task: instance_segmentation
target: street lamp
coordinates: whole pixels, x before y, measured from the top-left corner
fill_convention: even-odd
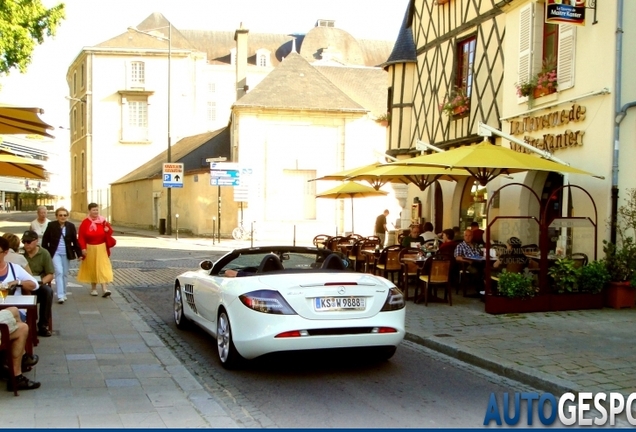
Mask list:
[[[172,26],[170,23],[168,26],[152,29],[150,30],[159,30],[168,27],[168,38],[145,31],[140,30],[135,27],[128,27],[128,29],[138,33],[143,34],[168,42],[168,71],[167,80],[168,84],[167,107],[167,163],[172,163],[171,152],[171,60],[172,56],[171,33]],[[167,187],[167,206],[166,235],[172,235],[172,216],[171,193],[171,187]]]

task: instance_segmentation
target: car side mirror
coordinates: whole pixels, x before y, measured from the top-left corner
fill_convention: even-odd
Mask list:
[[[212,261],[208,260],[205,260],[200,263],[200,268],[204,270],[208,271],[212,269],[213,265]]]

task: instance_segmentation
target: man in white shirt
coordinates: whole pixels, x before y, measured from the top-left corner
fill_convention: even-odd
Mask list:
[[[44,206],[39,206],[37,209],[37,218],[31,222],[30,229],[38,234],[39,238],[41,238],[46,230],[47,226],[50,221],[47,217],[47,208]]]

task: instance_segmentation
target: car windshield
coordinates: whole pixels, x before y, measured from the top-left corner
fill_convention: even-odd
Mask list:
[[[308,252],[285,252],[283,253],[277,253],[285,269],[308,270],[320,268],[320,255]],[[239,270],[255,272],[261,264],[261,261],[271,252],[263,252],[261,253],[253,253],[240,255],[225,265],[220,271],[221,274],[229,269],[234,270]]]

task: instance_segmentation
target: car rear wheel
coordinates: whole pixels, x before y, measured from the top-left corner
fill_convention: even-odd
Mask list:
[[[243,359],[237,351],[233,343],[231,326],[226,311],[222,309],[217,320],[217,339],[218,355],[223,367],[227,369],[232,369],[237,367]]]
[[[183,304],[184,299],[183,298],[182,291],[180,285],[176,285],[174,292],[174,299],[173,303],[174,309],[173,311],[174,315],[174,320],[177,328],[182,329],[187,329],[190,323],[189,319],[185,316]]]

